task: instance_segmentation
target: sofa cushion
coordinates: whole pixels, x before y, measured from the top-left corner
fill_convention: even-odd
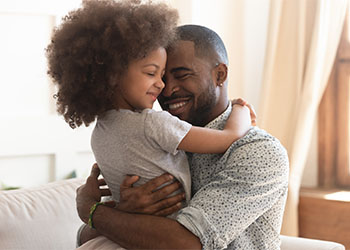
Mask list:
[[[281,250],[345,250],[345,247],[341,244],[335,242],[320,240],[311,239],[298,237],[284,236],[282,234],[281,238],[282,242],[281,246]]]
[[[8,191],[0,191],[0,249],[75,249],[76,234],[77,230],[82,223],[77,215],[75,204],[75,195],[77,187],[84,182],[80,179],[70,179],[51,183],[37,187]]]

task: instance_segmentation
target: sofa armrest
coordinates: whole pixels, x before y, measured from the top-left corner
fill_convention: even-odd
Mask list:
[[[334,242],[321,240],[310,239],[298,237],[285,236],[281,235],[280,237],[282,242],[281,245],[281,250],[345,250],[345,248],[342,244]]]
[[[76,211],[75,197],[77,187],[83,183],[83,180],[77,179],[71,179],[69,180],[59,181],[32,188],[25,188],[17,190],[7,191],[0,191],[0,233],[1,237],[0,244],[0,249],[75,249],[76,233],[79,227],[82,223],[80,220]]]

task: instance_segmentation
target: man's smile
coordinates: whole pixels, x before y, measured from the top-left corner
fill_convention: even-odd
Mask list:
[[[188,105],[191,101],[192,100],[191,97],[177,97],[175,98],[168,99],[168,100],[164,102],[164,104],[167,110],[173,115],[178,115],[181,113],[183,113],[188,106]]]
[[[185,102],[181,102],[172,104],[169,104],[169,110],[172,110],[177,109],[181,107],[182,107],[187,104],[186,100]]]

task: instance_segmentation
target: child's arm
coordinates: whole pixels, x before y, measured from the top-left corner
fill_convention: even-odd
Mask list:
[[[252,121],[255,121],[255,114],[253,109],[249,106],[241,99],[233,100],[232,107],[232,111],[226,123],[224,130],[218,130],[199,127],[193,126],[187,134],[179,144],[178,149],[180,149],[188,152],[199,153],[224,153],[233,142],[242,137],[246,134],[251,127]]]

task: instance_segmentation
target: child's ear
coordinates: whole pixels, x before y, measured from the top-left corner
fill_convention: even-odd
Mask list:
[[[224,83],[227,79],[228,70],[226,64],[221,63],[217,65],[214,70],[215,70],[215,76],[216,86],[223,86]]]
[[[113,87],[116,87],[118,85],[118,81],[119,77],[117,75],[114,75],[110,76],[108,80],[108,84]]]

